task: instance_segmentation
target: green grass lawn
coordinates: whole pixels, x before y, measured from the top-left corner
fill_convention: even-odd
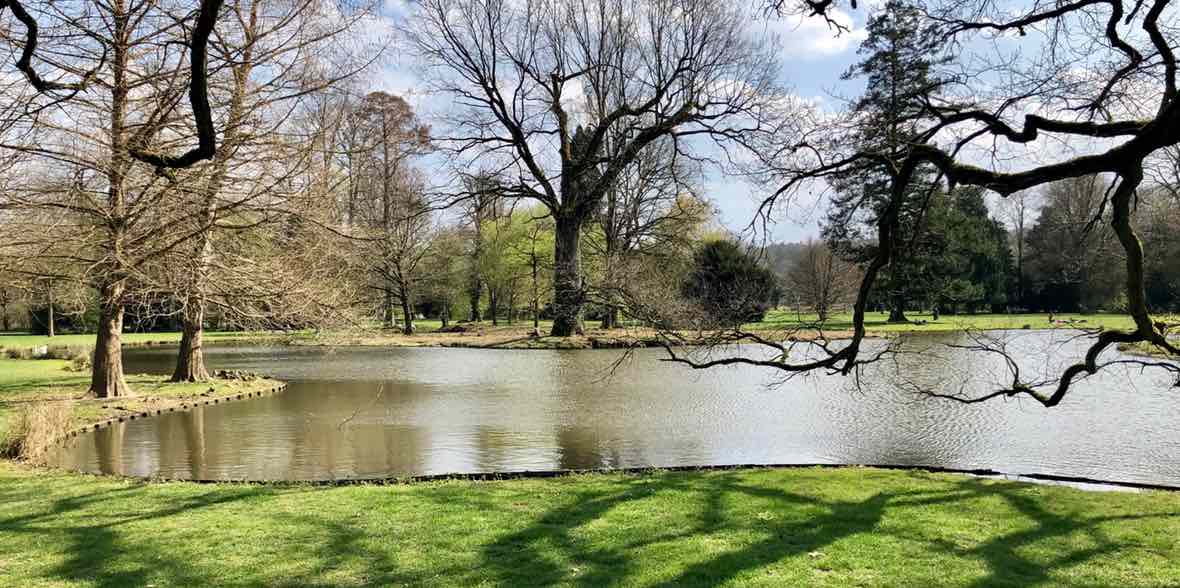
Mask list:
[[[1163,586],[1180,584],[1180,496],[1167,493],[1099,493],[948,475],[868,469],[749,470],[724,472],[579,475],[554,479],[332,487],[137,482],[35,471],[0,461],[0,585],[9,586],[525,586],[1072,586]]]
[[[872,312],[866,315],[865,326],[868,333],[934,332],[973,329],[981,330],[1022,329],[1026,325],[1032,329],[1061,328],[1103,328],[1129,329],[1135,327],[1130,316],[1123,314],[1055,314],[1054,319],[1068,324],[1050,324],[1048,314],[1011,314],[941,315],[938,321],[934,321],[932,315],[925,313],[907,313],[910,323],[888,324],[888,313]],[[792,311],[780,309],[768,313],[764,321],[749,326],[754,329],[768,330],[786,329],[804,324],[814,324],[817,320],[817,315],[805,313],[799,315]],[[825,329],[833,331],[852,330],[852,313],[832,314],[824,324]],[[921,321],[926,324],[914,324]]]
[[[40,336],[17,333],[0,333],[0,350],[26,350],[41,346],[83,349],[91,349],[95,341],[95,334],[64,334],[53,337]],[[247,331],[206,331],[204,335],[205,340],[210,343],[237,341],[263,340],[291,336],[290,333]],[[157,333],[122,333],[122,342],[127,345],[171,344],[178,343],[182,334],[178,332],[161,332]]]

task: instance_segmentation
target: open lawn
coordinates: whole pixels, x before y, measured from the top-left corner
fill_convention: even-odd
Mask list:
[[[62,334],[54,337],[38,336],[19,333],[0,333],[0,351],[10,350],[23,351],[42,346],[53,348],[65,348],[77,350],[85,350],[92,349],[95,341],[95,334]],[[234,341],[272,340],[290,336],[289,333],[248,331],[237,332],[206,331],[204,337],[207,342],[212,343]],[[122,333],[122,340],[125,345],[175,344],[180,341],[181,332],[139,333]]]
[[[391,486],[322,487],[138,482],[38,471],[0,461],[0,586],[477,586],[713,586],[1166,586],[1180,583],[1180,495],[1167,493],[1101,493],[949,475],[859,468],[580,475],[559,478],[484,482],[457,481]]]
[[[1021,329],[1025,328],[1036,329],[1061,328],[1105,328],[1130,329],[1134,327],[1132,319],[1126,314],[1055,314],[1053,324],[1049,320],[1049,314],[1009,314],[941,315],[938,321],[934,321],[932,315],[925,313],[907,313],[910,323],[888,323],[888,313],[872,312],[867,314],[865,322],[867,333],[874,334],[952,331],[969,329],[986,330]],[[769,312],[763,322],[747,326],[753,329],[762,330],[787,329],[804,325],[814,325],[819,318],[814,314],[804,313],[800,314],[784,309]],[[837,313],[830,316],[823,326],[827,331],[852,331],[852,313]]]

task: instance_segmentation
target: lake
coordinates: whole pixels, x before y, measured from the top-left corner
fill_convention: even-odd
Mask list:
[[[886,464],[996,470],[1013,474],[1042,474],[1180,486],[1180,395],[1167,374],[1116,367],[1079,383],[1062,404],[1049,410],[1030,400],[1002,400],[972,405],[920,398],[907,390],[918,387],[979,392],[1008,377],[1000,358],[948,347],[966,335],[907,337],[902,353],[867,369],[858,387],[848,378],[819,374],[783,381],[781,373],[763,368],[735,367],[700,371],[662,361],[663,350],[641,349],[625,359],[619,350],[503,350],[436,348],[208,347],[209,368],[249,370],[289,381],[289,388],[281,394],[122,423],[69,440],[55,458],[58,466],[87,472],[204,480],[333,480],[443,474],[603,468],[763,464]],[[1027,373],[1048,375],[1080,355],[1085,343],[1066,332],[1015,331],[1000,334]],[[171,373],[174,349],[126,349],[126,367],[129,373]]]

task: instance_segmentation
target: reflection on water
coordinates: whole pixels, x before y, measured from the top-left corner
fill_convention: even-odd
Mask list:
[[[855,389],[848,379],[818,375],[777,382],[780,373],[741,366],[700,372],[658,360],[662,352],[646,349],[609,375],[619,352],[609,351],[236,347],[208,349],[211,367],[264,372],[291,382],[286,393],[122,423],[73,440],[59,455],[61,466],[84,471],[196,479],[330,479],[475,472],[724,464],[847,463],[915,465],[1061,475],[1158,484],[1180,484],[1180,433],[1174,425],[1179,401],[1165,375],[1115,369],[1083,382],[1065,403],[1049,411],[1032,402],[1013,400],[974,405],[915,399],[911,387],[974,391],[1008,377],[1002,360],[944,347],[951,336],[909,339],[902,355],[872,367]],[[1008,349],[1022,358],[1022,370],[1049,375],[1078,354],[1084,342],[1042,333],[1012,333]],[[171,358],[169,350],[128,350],[126,367],[133,372],[167,372]]]

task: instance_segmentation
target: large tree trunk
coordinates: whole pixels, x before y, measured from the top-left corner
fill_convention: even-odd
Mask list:
[[[182,337],[175,367],[171,382],[204,382],[210,379],[203,357],[203,326],[206,308],[206,276],[212,263],[212,228],[215,218],[213,192],[209,192],[202,224],[204,228],[196,251],[195,264],[186,303],[181,315],[182,327]],[[213,177],[211,190],[218,191],[221,181],[221,173]],[[219,158],[218,163],[224,165],[223,161]]]
[[[906,297],[901,294],[895,294],[892,298],[892,302],[888,322],[891,323],[902,323],[909,322],[905,315]]]
[[[125,380],[121,357],[121,334],[124,316],[123,295],[125,286],[121,281],[109,284],[104,284],[100,289],[98,332],[92,359],[92,378],[89,392],[98,398],[111,398],[129,395],[131,391]]]
[[[99,398],[127,397],[131,392],[124,378],[121,354],[121,337],[124,315],[124,298],[128,272],[125,266],[124,239],[129,218],[127,214],[124,189],[127,171],[130,166],[125,121],[129,88],[126,78],[128,50],[125,40],[129,38],[129,20],[126,16],[124,7],[121,3],[116,6],[113,22],[116,41],[112,49],[111,69],[112,73],[110,123],[110,163],[106,171],[108,212],[107,233],[102,252],[110,261],[100,268],[99,285],[99,311],[98,330],[92,360],[92,374],[90,393]]]
[[[582,311],[584,300],[580,262],[580,235],[583,221],[570,215],[560,214],[555,216],[555,246],[554,285],[554,320],[550,336],[566,337],[583,332]]]
[[[182,336],[176,364],[171,382],[202,382],[209,381],[210,377],[203,358],[203,326],[205,310],[205,300],[199,296],[193,296],[188,301],[182,317]]]

